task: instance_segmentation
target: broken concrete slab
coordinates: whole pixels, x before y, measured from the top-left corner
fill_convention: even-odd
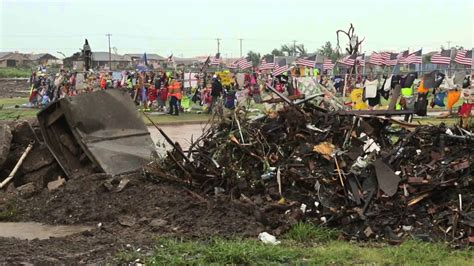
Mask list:
[[[9,153],[12,139],[12,136],[11,131],[9,126],[5,124],[0,124],[0,170],[5,160],[6,162]]]
[[[64,178],[60,177],[57,178],[59,179],[49,182],[47,186],[47,187],[49,191],[53,191],[57,189],[66,183],[66,180]]]

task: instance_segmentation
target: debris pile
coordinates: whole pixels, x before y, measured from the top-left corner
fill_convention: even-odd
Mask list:
[[[383,239],[395,243],[401,242],[404,237],[409,235],[426,240],[441,239],[458,244],[468,244],[474,233],[473,176],[474,136],[469,132],[459,128],[448,128],[444,125],[436,126],[413,126],[385,118],[329,113],[306,102],[303,107],[289,106],[277,112],[251,120],[240,111],[207,128],[202,136],[191,144],[188,158],[183,158],[183,151],[169,152],[164,162],[167,171],[155,172],[158,176],[170,178],[174,176],[183,177],[182,181],[207,194],[226,194],[255,208],[258,213],[259,221],[271,228],[273,233],[278,235],[287,230],[294,224],[302,220],[341,229],[345,238],[358,240]]]
[[[45,144],[43,144],[40,132],[39,127],[36,121],[31,122],[25,121],[16,121],[0,124],[0,188],[7,188],[7,190],[18,192],[20,196],[27,198],[39,193],[44,188],[48,187],[48,183],[55,180],[64,175],[61,169]]]

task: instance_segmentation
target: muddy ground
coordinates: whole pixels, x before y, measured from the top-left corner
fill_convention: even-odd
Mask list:
[[[17,80],[13,79],[0,79],[0,98],[21,97],[27,97],[29,94],[29,86],[30,86],[27,79],[21,79]]]
[[[69,181],[57,190],[51,192],[45,189],[38,194],[26,199],[13,192],[0,192],[0,206],[13,210],[14,214],[10,217],[4,217],[2,221],[32,221],[50,224],[84,225],[93,226],[92,230],[61,238],[52,238],[45,240],[21,240],[10,238],[0,238],[0,263],[13,263],[28,262],[33,263],[48,262],[75,263],[112,262],[118,252],[127,249],[127,245],[137,248],[141,248],[142,252],[148,252],[153,248],[155,236],[172,236],[188,238],[207,237],[218,235],[226,237],[235,236],[254,236],[266,229],[254,213],[253,209],[241,202],[232,200],[226,197],[209,199],[194,193],[182,186],[163,181],[159,182],[152,181],[138,174],[127,177],[131,180],[121,192],[116,192],[115,188],[117,180],[111,183],[110,191],[104,183],[109,184],[107,175],[97,174]]]

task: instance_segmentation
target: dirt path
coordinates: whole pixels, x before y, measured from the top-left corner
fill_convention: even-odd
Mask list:
[[[0,79],[0,98],[21,97],[27,97],[29,94],[29,87],[28,80],[26,79]]]
[[[182,125],[165,125],[160,127],[173,141],[177,141],[185,151],[189,148],[191,137],[195,140],[202,135],[202,129],[203,125],[199,124],[186,124]],[[155,127],[151,126],[148,129],[154,142],[160,144],[164,143],[166,146],[166,148],[170,148],[170,145],[166,142],[164,138]]]

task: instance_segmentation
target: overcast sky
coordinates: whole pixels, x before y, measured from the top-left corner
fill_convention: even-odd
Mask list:
[[[336,29],[347,29],[351,22],[355,25],[357,35],[366,38],[362,50],[368,53],[380,50],[400,50],[410,48],[411,52],[423,47],[425,52],[437,50],[442,46],[459,45],[470,48],[474,45],[474,0],[299,0],[254,0],[167,0],[114,0],[0,0],[0,51],[47,52],[58,55],[58,51],[69,55],[81,49],[84,38],[88,38],[92,51],[108,51],[107,33],[112,34],[111,45],[120,54],[145,52],[188,57],[193,56],[214,54],[217,50],[216,38],[221,38],[221,55],[229,57],[239,57],[239,38],[243,38],[244,55],[250,50],[266,54],[273,49],[292,42],[303,43],[310,53],[328,41],[336,43]]]

